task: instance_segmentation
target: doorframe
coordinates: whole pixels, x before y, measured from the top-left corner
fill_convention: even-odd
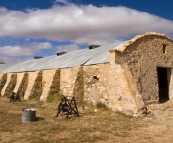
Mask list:
[[[168,87],[168,100],[172,99],[170,97],[170,90],[171,92],[170,86],[172,82],[173,84],[173,81],[171,81],[172,73],[172,67],[170,66],[156,66],[157,78],[157,82],[158,86],[157,84],[158,92],[158,101],[160,104],[160,100],[159,89],[159,85],[158,72],[158,68],[165,68],[167,72],[167,76],[166,74],[167,77]]]

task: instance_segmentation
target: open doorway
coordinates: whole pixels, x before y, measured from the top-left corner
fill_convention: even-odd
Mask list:
[[[159,90],[159,102],[162,103],[167,101],[168,99],[169,101],[169,94],[168,96],[169,92],[168,77],[167,72],[168,74],[167,69],[168,68],[163,68],[157,67],[158,80]]]

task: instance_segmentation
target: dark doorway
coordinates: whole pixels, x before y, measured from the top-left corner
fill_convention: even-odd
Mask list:
[[[169,91],[168,80],[167,72],[167,68],[157,68],[158,79],[159,91],[159,101],[160,103],[165,102],[168,100],[169,100],[169,96],[168,95]]]

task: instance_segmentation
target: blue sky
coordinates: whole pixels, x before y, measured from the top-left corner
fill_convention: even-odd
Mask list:
[[[164,33],[173,39],[173,4],[172,0],[93,0],[28,0],[0,0],[0,61],[7,63],[16,61],[20,61],[30,59],[36,56],[49,56],[62,51],[69,51],[84,48],[91,44],[98,44],[100,45],[113,42],[121,41],[133,38],[136,34],[143,34],[150,31]]]

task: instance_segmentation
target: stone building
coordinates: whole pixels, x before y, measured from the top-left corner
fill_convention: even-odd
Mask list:
[[[147,104],[158,103],[162,101],[162,99],[173,100],[173,75],[172,71],[173,63],[173,41],[164,34],[151,32],[143,35],[139,35],[128,41],[109,44],[101,46],[90,46],[89,49],[85,49],[74,51],[67,53],[60,53],[56,55],[48,57],[30,60],[14,64],[15,65],[7,64],[0,65],[0,92],[1,96],[9,96],[13,91],[24,96],[24,99],[34,98],[37,100],[44,101],[51,96],[62,94],[70,96],[74,96],[79,100],[86,100],[90,101],[94,104],[101,102],[114,111],[119,111],[130,114],[134,114],[137,113],[144,108]]]

